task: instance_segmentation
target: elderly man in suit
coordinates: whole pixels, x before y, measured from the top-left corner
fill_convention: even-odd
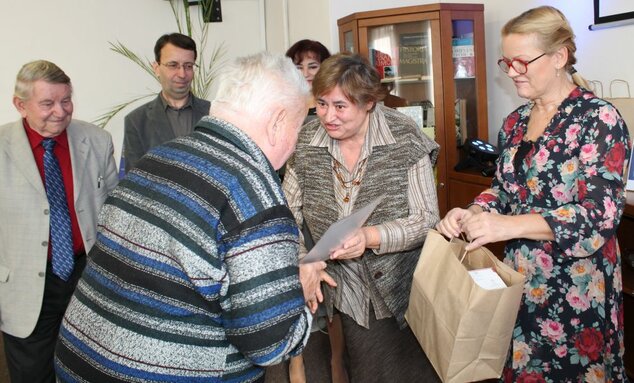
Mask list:
[[[0,171],[2,178],[0,185],[0,328],[3,334],[10,375],[13,383],[54,382],[53,357],[55,343],[63,315],[85,263],[85,254],[96,241],[97,215],[109,191],[116,187],[117,177],[112,140],[109,133],[93,125],[72,119],[73,108],[71,81],[61,69],[51,62],[40,60],[25,64],[18,73],[13,101],[22,118],[15,122],[0,126]]]
[[[154,100],[137,108],[126,116],[124,120],[124,135],[123,154],[126,173],[133,168],[141,157],[152,148],[178,137],[191,133],[197,122],[204,116],[209,114],[210,102],[196,97],[191,93],[191,84],[193,80],[197,54],[196,43],[188,36],[178,33],[162,35],[157,41],[154,48],[155,58],[153,65],[154,72],[160,82],[162,90]]]

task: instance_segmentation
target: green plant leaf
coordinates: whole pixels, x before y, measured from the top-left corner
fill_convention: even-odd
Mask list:
[[[151,97],[157,95],[154,93],[142,95],[121,103],[114,106],[108,111],[101,115],[96,118],[93,123],[100,127],[104,128],[108,123],[113,118],[120,112],[132,104],[140,100]]]
[[[149,60],[145,59],[145,60],[141,59],[137,54],[132,51],[119,41],[115,43],[109,42],[111,50],[121,55],[135,63],[145,71],[152,77],[158,81],[153,69],[152,64]]]

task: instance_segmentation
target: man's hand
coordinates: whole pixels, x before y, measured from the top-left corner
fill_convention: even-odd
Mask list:
[[[321,262],[317,262],[302,264],[299,265],[300,271],[300,280],[303,289],[305,301],[312,314],[315,313],[319,303],[323,301],[323,294],[320,285],[322,280],[332,287],[336,287],[336,283],[332,277],[326,273],[325,269],[326,267],[326,263],[322,261]]]

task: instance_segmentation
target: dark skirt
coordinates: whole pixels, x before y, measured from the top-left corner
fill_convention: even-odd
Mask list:
[[[348,357],[348,370],[351,383],[414,382],[423,382],[428,383],[441,382],[414,335],[409,327],[401,330],[394,317],[378,320],[375,316],[373,310],[370,310],[369,330],[360,326],[348,315],[340,312]]]

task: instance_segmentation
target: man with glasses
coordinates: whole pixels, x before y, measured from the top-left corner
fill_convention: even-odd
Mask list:
[[[154,100],[137,108],[126,116],[124,120],[124,134],[123,155],[126,173],[135,166],[141,157],[152,148],[177,137],[191,133],[196,123],[204,116],[208,115],[211,102],[195,97],[191,92],[191,86],[196,66],[195,62],[197,57],[196,43],[188,36],[178,33],[162,35],[157,41],[154,48],[155,58],[153,65],[154,72],[160,82],[162,90]]]

